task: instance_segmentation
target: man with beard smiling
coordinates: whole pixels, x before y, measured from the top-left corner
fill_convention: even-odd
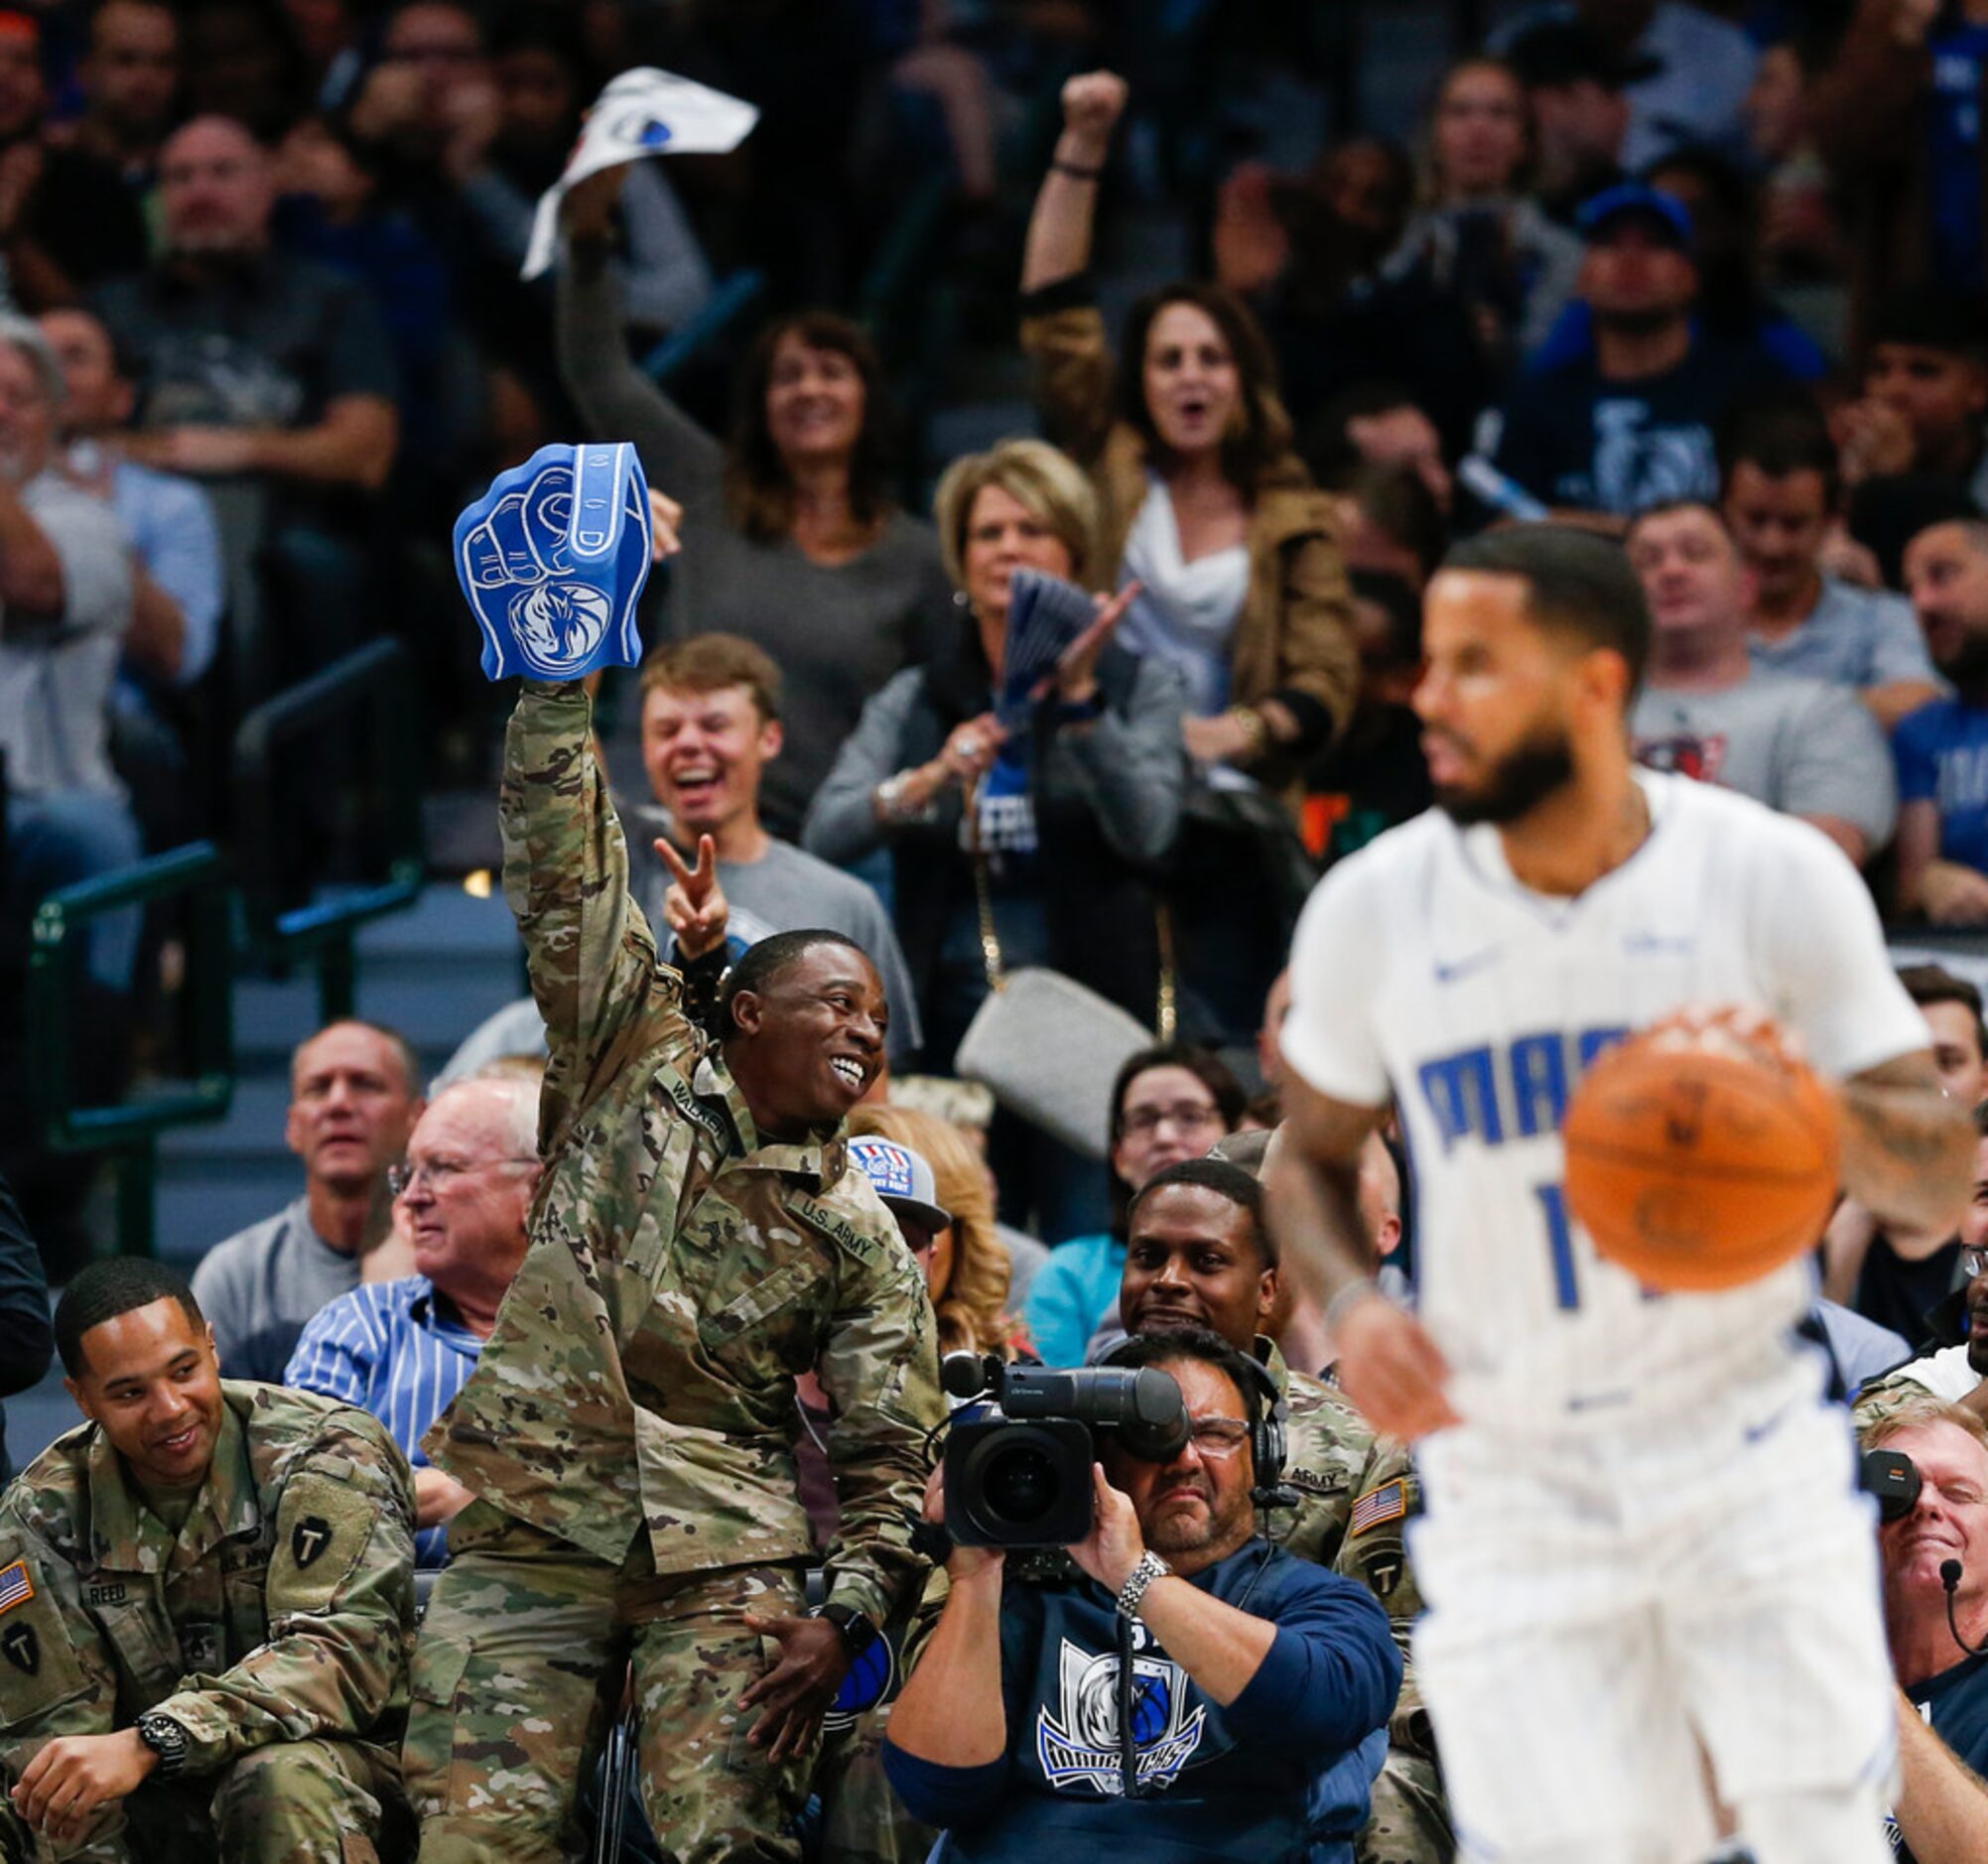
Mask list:
[[[66,1434],[25,1469],[0,1502],[0,1856],[129,1864],[366,1864],[400,1852],[384,1829],[403,1828],[394,1753],[406,1707],[406,1653],[412,1639],[414,1499],[407,1464],[379,1423],[361,1410],[313,1395],[220,1380],[210,1332],[187,1283],[163,1265],[130,1258],[92,1263],[69,1283],[54,1319],[68,1392],[90,1421]]]
[[[1897,727],[1894,742],[1902,801],[1899,841],[1899,886],[1901,907],[1922,912],[1937,924],[1988,924],[1988,522],[1964,520],[1933,523],[1910,541],[1904,559],[1906,582],[1935,665],[1955,690],[1912,714]]]
[[[418,1655],[405,1763],[426,1864],[552,1864],[576,1853],[573,1799],[586,1755],[632,1668],[645,1810],[668,1853],[799,1859],[794,1835],[829,1701],[923,1563],[911,1548],[933,1429],[942,1417],[932,1316],[921,1273],[863,1173],[848,1169],[843,1121],[881,1070],[888,1012],[874,966],[841,934],[791,931],[756,943],[719,989],[720,1039],[708,1038],[686,1002],[724,958],[709,837],[695,874],[678,860],[686,912],[675,926],[691,979],[659,962],[656,934],[629,892],[626,847],[595,755],[586,690],[525,682],[509,728],[502,791],[505,878],[549,1039],[531,1242],[474,1374],[424,1442],[433,1463],[476,1497],[455,1520]],[[814,1369],[834,1414],[828,1447],[842,1512],[822,1614],[802,1617],[802,1567],[812,1551],[792,1448],[796,1375]]]
[[[1069,1552],[1084,1576],[1070,1585],[1007,1580],[999,1548],[955,1546],[944,1612],[894,1708],[883,1752],[891,1782],[915,1817],[950,1831],[947,1852],[990,1864],[1123,1852],[1153,1860],[1350,1861],[1355,1812],[1324,1832],[1313,1826],[1312,1788],[1385,1723],[1400,1679],[1400,1662],[1379,1608],[1365,1590],[1269,1544],[1256,1531],[1260,1378],[1215,1335],[1195,1330],[1148,1335],[1120,1349],[1115,1365],[1163,1369],[1178,1383],[1192,1427],[1188,1443],[1163,1461],[1134,1457],[1105,1432],[1094,1471],[1096,1525]],[[1129,1664],[1134,1678],[1130,1728],[1121,1727],[1120,1675]],[[943,1479],[933,1479],[926,1517],[943,1520]]]

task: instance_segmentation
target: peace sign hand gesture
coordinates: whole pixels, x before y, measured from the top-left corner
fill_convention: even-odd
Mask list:
[[[691,867],[667,838],[657,838],[654,847],[674,876],[663,903],[667,923],[686,962],[694,962],[725,944],[729,907],[718,878],[715,843],[710,834],[699,837],[696,867]]]

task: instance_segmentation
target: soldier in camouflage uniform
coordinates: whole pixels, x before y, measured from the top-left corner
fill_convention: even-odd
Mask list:
[[[550,1042],[531,1247],[470,1382],[424,1442],[433,1462],[478,1497],[458,1518],[416,1658],[404,1767],[422,1828],[422,1864],[536,1864],[580,1854],[571,1809],[581,1767],[631,1660],[640,1714],[643,1798],[664,1851],[681,1859],[799,1858],[792,1835],[825,1710],[859,1646],[925,1569],[910,1545],[930,1461],[926,1435],[942,1417],[931,1311],[919,1269],[864,1176],[848,1170],[841,1123],[881,1069],[886,1010],[874,967],[845,940],[793,932],[759,943],[729,975],[723,1041],[710,1040],[686,1011],[686,977],[661,963],[652,929],[629,896],[623,837],[593,755],[589,701],[580,687],[525,685],[509,729],[502,796],[505,877]],[[835,1409],[828,1450],[842,1505],[824,1618],[799,1616],[809,1537],[792,1452],[795,1375],[815,1368]]]
[[[92,1421],[60,1437],[0,1497],[0,1854],[17,1864],[374,1864],[408,1836],[396,1766],[414,1622],[412,1480],[406,1461],[376,1419],[324,1398],[219,1378],[211,1335],[183,1279],[153,1263],[119,1260],[88,1266],[69,1284],[55,1320],[70,1391]]]
[[[1258,1330],[1269,1324],[1277,1300],[1277,1269],[1261,1221],[1260,1187],[1245,1168],[1221,1160],[1197,1159],[1168,1167],[1139,1193],[1128,1216],[1128,1252],[1120,1294],[1120,1313],[1131,1334],[1203,1325],[1264,1364],[1287,1404],[1284,1486],[1298,1498],[1295,1511],[1268,1510],[1265,1535],[1284,1549],[1364,1583],[1385,1605],[1405,1664],[1411,1628],[1422,1607],[1406,1556],[1403,1531],[1419,1506],[1419,1491],[1406,1448],[1377,1437],[1359,1411],[1332,1387],[1288,1367],[1275,1343]],[[1388,1760],[1373,1789],[1373,1813],[1357,1847],[1360,1864],[1446,1864],[1454,1853],[1429,1723],[1409,1666],[1391,1722]]]

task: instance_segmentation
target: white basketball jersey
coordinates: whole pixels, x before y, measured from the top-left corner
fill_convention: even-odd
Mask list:
[[[1893,974],[1873,904],[1848,861],[1818,832],[1737,795],[1676,777],[1639,771],[1654,826],[1637,854],[1573,900],[1536,894],[1514,880],[1494,826],[1463,829],[1433,810],[1337,865],[1308,900],[1293,942],[1291,1010],[1281,1037],[1286,1062],[1324,1095],[1362,1106],[1395,1100],[1411,1161],[1417,1308],[1456,1374],[1451,1398],[1470,1420],[1525,1430],[1561,1429],[1585,1416],[1615,1426],[1638,1404],[1675,1401],[1681,1382],[1699,1388],[1779,1354],[1813,1293],[1805,1261],[1738,1290],[1658,1297],[1602,1258],[1565,1209],[1560,1122],[1581,1073],[1604,1047],[1684,1004],[1755,1006],[1797,1032],[1818,1070],[1838,1079],[1929,1045],[1928,1028]]]

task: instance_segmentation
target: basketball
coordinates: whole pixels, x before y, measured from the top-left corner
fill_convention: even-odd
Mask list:
[[[1631,1038],[1605,1053],[1584,1079],[1568,1106],[1563,1128],[1568,1208],[1589,1232],[1599,1253],[1658,1291],[1685,1292],[1721,1290],[1761,1278],[1818,1243],[1838,1189],[1838,1129],[1831,1095],[1813,1071],[1796,1061],[1775,1066],[1671,1029]]]

